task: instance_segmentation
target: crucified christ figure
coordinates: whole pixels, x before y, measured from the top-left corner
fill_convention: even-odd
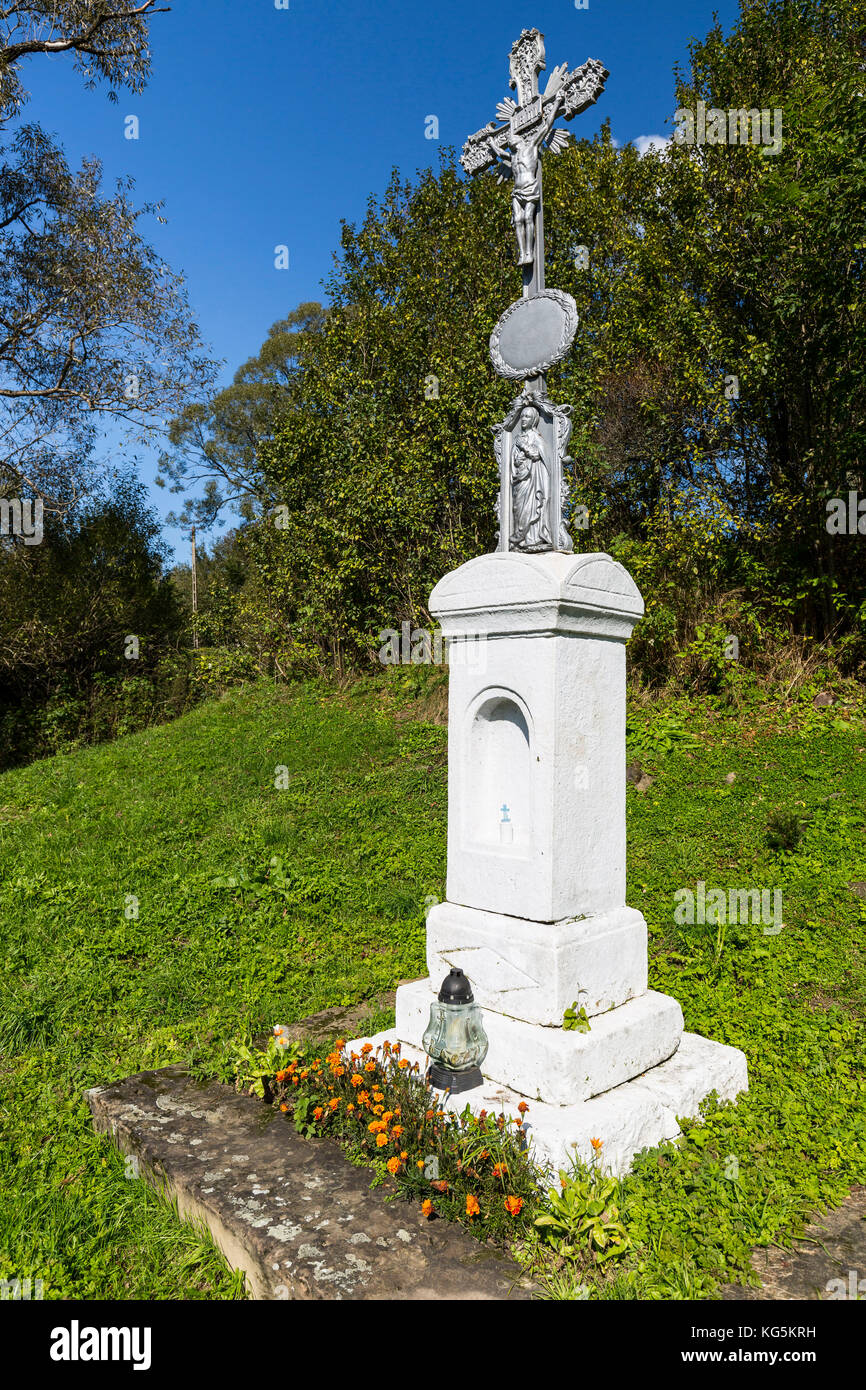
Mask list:
[[[565,62],[552,70],[543,94],[539,94],[538,75],[546,67],[543,36],[537,29],[524,30],[510,51],[510,87],[517,90],[518,101],[508,97],[496,106],[497,119],[467,138],[460,161],[469,175],[497,166],[500,179],[513,178],[512,217],[518,248],[518,263],[524,267],[535,267],[537,287],[543,287],[543,236],[539,236],[539,210],[541,203],[540,150],[545,143],[554,154],[563,150],[569,139],[565,130],[552,130],[558,116],[568,120],[598,100],[609,73],[597,59],[591,59],[570,73]]]
[[[507,137],[508,153],[497,160],[504,170],[500,180],[507,175],[513,178],[512,203],[512,217],[518,248],[518,265],[532,266],[535,255],[535,227],[537,210],[541,199],[540,156],[541,147],[547,140],[562,107],[562,93],[558,90],[567,67],[563,65],[552,72],[537,121],[524,133],[515,134],[513,120]],[[551,88],[555,94],[550,100]]]

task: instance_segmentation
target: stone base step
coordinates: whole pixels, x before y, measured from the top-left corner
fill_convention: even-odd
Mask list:
[[[532,1143],[535,1161],[553,1171],[569,1168],[574,1155],[588,1164],[594,1157],[602,1169],[620,1176],[626,1174],[639,1151],[676,1138],[680,1132],[678,1120],[697,1116],[700,1102],[714,1089],[721,1100],[733,1100],[748,1088],[746,1056],[738,1049],[684,1031],[675,1055],[639,1076],[589,1099],[564,1106],[532,1101],[523,1128]],[[446,1108],[459,1113],[468,1103],[474,1113],[483,1110],[515,1116],[524,1094],[485,1079],[483,1086],[446,1099]],[[395,1030],[348,1043],[348,1049],[356,1051],[367,1040],[375,1047],[398,1040]],[[401,1055],[425,1069],[428,1061],[423,1051],[401,1041]],[[596,1153],[591,1140],[601,1140],[602,1148]]]
[[[676,999],[652,990],[594,1018],[588,1032],[531,1024],[485,1008],[484,1023],[490,1046],[481,1068],[485,1077],[518,1093],[521,1099],[538,1100],[555,1105],[570,1105],[608,1091],[657,1065],[676,1052],[683,1032],[682,1011]],[[428,978],[397,987],[395,1032],[399,1040],[420,1047],[436,992]]]

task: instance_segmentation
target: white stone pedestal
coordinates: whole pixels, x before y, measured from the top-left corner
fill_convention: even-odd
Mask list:
[[[429,605],[448,639],[450,668],[447,901],[432,908],[427,921],[427,978],[398,988],[395,1030],[368,1041],[399,1040],[410,1059],[424,1061],[420,1048],[431,1004],[444,976],[457,965],[470,979],[491,1045],[482,1067],[485,1085],[449,1100],[450,1107],[514,1111],[522,1099],[532,1103],[527,1123],[539,1160],[562,1166],[574,1152],[588,1161],[592,1138],[602,1139],[602,1166],[623,1173],[639,1149],[677,1136],[677,1116],[693,1115],[710,1090],[729,1100],[747,1087],[746,1057],[739,1051],[684,1032],[678,1002],[647,989],[647,927],[641,914],[625,905],[625,643],[643,612],[642,597],[625,569],[606,555],[494,553],[469,561],[435,587]],[[575,1002],[587,1012],[589,1032],[562,1030],[563,1013]]]

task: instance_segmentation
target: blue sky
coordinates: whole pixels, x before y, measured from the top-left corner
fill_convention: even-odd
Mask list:
[[[280,10],[272,0],[178,0],[169,12],[152,19],[153,75],[146,92],[110,103],[102,87],[87,93],[68,58],[34,59],[20,71],[32,98],[24,114],[57,134],[73,162],[87,154],[102,158],[106,179],[133,174],[139,201],[165,200],[166,227],[151,221],[149,238],[165,261],[185,274],[192,307],[215,356],[226,360],[223,381],[260,346],[271,323],[305,299],[324,298],[321,282],[330,269],[342,219],[360,219],[370,193],[382,193],[395,165],[406,175],[437,161],[437,142],[425,138],[425,118],[438,116],[440,143],[456,145],[494,116],[496,102],[508,93],[508,53],[523,27],[538,27],[544,34],[549,69],[563,60],[574,68],[590,56],[599,58],[612,73],[600,102],[568,126],[576,136],[591,135],[606,117],[619,144],[672,130],[674,63],[685,60],[689,38],[705,36],[716,10],[726,30],[737,17],[735,0],[693,0],[688,6],[668,0],[592,0],[581,10],[570,0],[498,0],[494,3],[363,0],[291,0]],[[161,517],[180,500],[153,486],[154,458],[144,457],[140,468]],[[274,269],[274,247],[289,246],[289,270]],[[139,140],[124,139],[125,117],[139,117]],[[175,529],[166,536],[185,559],[187,540]]]

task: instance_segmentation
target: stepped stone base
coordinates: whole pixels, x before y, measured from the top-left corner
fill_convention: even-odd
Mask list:
[[[445,902],[432,907],[427,916],[427,968],[432,980],[441,980],[454,967],[462,969],[472,982],[474,997],[481,1007],[525,1022],[559,1027],[565,1010],[576,1000],[590,1018],[647,992],[647,927],[641,912],[627,906],[601,914],[548,923]]]
[[[627,1172],[639,1151],[676,1138],[680,1132],[678,1119],[696,1116],[701,1101],[713,1090],[721,1100],[733,1100],[748,1088],[746,1057],[740,1050],[684,1031],[672,1056],[639,1074],[591,1097],[563,1104],[532,1100],[523,1125],[538,1164],[553,1169],[568,1168],[574,1155],[587,1163],[595,1156],[591,1139],[601,1140],[600,1167],[619,1176]],[[468,1103],[473,1111],[515,1114],[526,1093],[485,1077],[482,1086],[447,1099],[446,1108],[459,1113]],[[348,1043],[349,1048],[357,1051],[365,1041],[378,1048],[384,1041],[401,1042],[401,1055],[425,1069],[428,1061],[421,1049],[407,1042],[397,1029]],[[560,1033],[563,1039],[588,1038],[593,1034]],[[485,1029],[494,1016],[485,1014]],[[631,1004],[613,1012],[622,1014]],[[594,1020],[593,1032],[600,1021]]]
[[[484,1024],[490,1047],[481,1069],[484,1075],[527,1098],[558,1105],[569,1105],[607,1091],[656,1066],[677,1051],[683,1029],[682,1013],[677,1000],[652,990],[606,1013],[593,1017],[589,1033],[533,1024],[485,1009]],[[436,993],[428,979],[399,986],[396,996],[396,1036],[416,1046],[421,1043]]]

